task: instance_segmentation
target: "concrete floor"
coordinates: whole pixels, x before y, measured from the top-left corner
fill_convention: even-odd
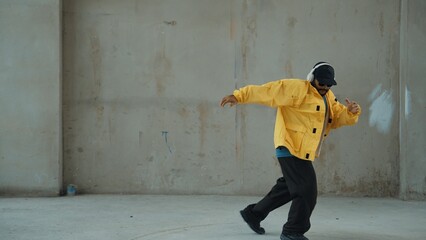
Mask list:
[[[0,198],[0,239],[5,240],[98,240],[110,240],[185,239],[211,239],[278,240],[283,222],[286,218],[289,206],[287,205],[271,213],[262,225],[266,230],[266,235],[258,235],[252,232],[242,220],[238,211],[250,203],[259,201],[260,197],[224,196],[164,196],[142,195],[81,195],[72,197],[44,198]],[[392,239],[421,240],[426,239],[426,202],[406,201],[390,199],[319,197],[312,219],[312,229],[305,235],[312,240],[354,239],[359,240]]]

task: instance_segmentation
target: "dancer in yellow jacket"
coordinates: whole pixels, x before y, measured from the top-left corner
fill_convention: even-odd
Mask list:
[[[317,197],[317,186],[316,177],[312,162],[320,154],[321,144],[331,130],[346,125],[352,125],[356,123],[361,112],[361,108],[357,103],[346,98],[346,106],[340,103],[329,88],[336,84],[333,67],[328,63],[319,61],[309,73],[306,80],[296,79],[285,79],[271,82],[261,85],[249,85],[234,91],[233,95],[225,96],[220,103],[222,107],[228,104],[232,106],[239,104],[260,104],[277,108],[276,120],[274,134],[274,141],[276,152],[282,171],[283,175],[264,198],[255,204],[251,204],[240,212],[243,218],[254,232],[264,234],[265,230],[260,226],[260,222],[265,219],[270,212],[288,202],[292,201],[287,220],[282,229],[281,240],[306,240],[305,234],[310,228],[310,217],[315,206]]]

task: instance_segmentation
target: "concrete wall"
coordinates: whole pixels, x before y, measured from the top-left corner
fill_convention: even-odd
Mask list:
[[[401,141],[400,148],[401,170],[401,197],[408,199],[426,199],[426,164],[424,152],[426,140],[426,129],[423,124],[426,118],[426,100],[425,96],[426,84],[424,80],[426,65],[426,57],[424,44],[426,41],[426,23],[424,14],[426,11],[426,2],[419,0],[402,1],[401,38],[401,75],[400,88],[401,96],[400,119],[401,124],[400,131]]]
[[[0,1],[0,107],[1,111],[0,124],[0,194],[49,195],[55,195],[59,193],[62,181],[62,173],[61,156],[62,152],[61,127],[61,98],[60,93],[61,75],[61,47],[60,29],[61,24],[60,1],[56,0],[39,0],[35,1]]]
[[[341,129],[332,134],[324,147],[322,156],[315,162],[321,192],[347,195],[396,196],[399,189],[398,133],[399,29],[400,1],[210,1],[188,0],[178,1],[64,1],[64,8],[64,114],[65,184],[74,183],[84,192],[141,193],[258,194],[266,193],[280,173],[274,154],[272,139],[275,110],[253,105],[222,109],[217,105],[221,97],[246,84],[260,84],[281,78],[304,77],[316,61],[325,60],[335,64],[338,86],[334,89],[339,99],[347,97],[358,101],[364,108],[364,113],[356,127]]]
[[[281,174],[274,155],[273,142],[274,109],[258,106],[241,106],[223,109],[219,107],[219,100],[236,88],[251,84],[259,84],[282,78],[304,78],[315,62],[322,60],[331,62],[335,66],[338,85],[332,89],[342,102],[346,96],[363,105],[363,114],[357,126],[335,130],[324,145],[321,157],[315,161],[320,193],[359,196],[399,196],[406,198],[425,199],[425,162],[420,152],[425,141],[425,131],[420,124],[425,115],[422,76],[421,71],[424,67],[425,5],[421,0],[304,1],[204,0],[164,1],[63,0],[63,135],[64,147],[63,186],[74,183],[82,193],[240,194],[265,194]],[[60,152],[56,151],[45,169],[46,154],[52,153],[28,148],[45,143],[57,150],[60,146],[57,118],[43,112],[46,103],[31,99],[34,108],[7,111],[0,129],[15,138],[24,136],[9,126],[37,114],[52,134],[33,139],[36,131],[31,131],[19,140],[27,144],[14,144],[1,135],[2,170],[0,181],[6,192],[40,190],[33,184],[41,175],[32,175],[35,168],[39,174],[60,178]],[[36,90],[48,100],[49,110],[59,114],[57,97],[61,91],[45,91],[58,86],[59,57],[52,62],[42,62],[37,54],[31,61],[46,66],[18,72],[33,77],[43,75],[43,84],[34,85],[25,81],[32,91],[18,89],[17,66],[1,73],[11,87],[2,90],[2,109],[9,108],[12,100],[25,101]],[[31,4],[58,7],[58,1],[10,1],[1,5],[9,8],[7,16],[2,11],[1,31],[15,30],[2,20],[6,16],[16,25],[11,9],[26,8]],[[46,39],[36,46],[60,46],[59,36],[45,34]],[[10,43],[1,45],[1,50],[15,48],[9,55],[20,54],[22,47]],[[30,27],[38,21],[25,24],[25,37],[36,31]],[[24,19],[38,16],[37,10],[31,10]],[[10,35],[9,41],[23,40],[20,35]],[[31,156],[24,159],[15,154],[23,152]],[[26,120],[23,127],[38,121]],[[6,69],[7,61],[0,66]],[[29,188],[12,188],[23,185]],[[56,22],[51,20],[45,27]]]

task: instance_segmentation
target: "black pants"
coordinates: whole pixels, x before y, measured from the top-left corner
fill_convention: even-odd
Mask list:
[[[315,171],[312,162],[307,160],[302,160],[295,157],[284,157],[278,158],[282,171],[283,177],[279,178],[276,183],[268,194],[252,208],[252,213],[258,217],[260,221],[264,220],[271,211],[291,201],[292,201],[287,220],[283,227],[283,232],[290,233],[306,233],[310,228],[310,217],[316,204],[317,194],[317,184]]]

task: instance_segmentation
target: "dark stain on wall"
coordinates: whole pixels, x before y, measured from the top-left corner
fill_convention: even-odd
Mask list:
[[[189,113],[187,109],[185,108],[187,107],[181,107],[178,111],[178,115],[179,113],[180,117],[184,118],[182,119],[185,120],[189,117]]]
[[[381,37],[385,36],[384,35],[384,20],[383,11],[380,15],[378,26],[380,33]]]
[[[295,28],[295,26],[297,22],[297,18],[293,17],[289,17],[287,20],[287,24],[289,28]]]

